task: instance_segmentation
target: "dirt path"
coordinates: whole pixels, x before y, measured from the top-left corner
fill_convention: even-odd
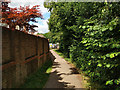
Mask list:
[[[78,88],[76,89],[80,89],[84,88],[82,84],[82,79],[80,75],[80,73],[79,75],[69,63],[62,58],[55,52],[52,50],[51,49],[51,53],[55,56],[56,60],[55,58],[52,68],[53,67],[52,71],[48,80],[44,88],[65,88],[74,89]]]

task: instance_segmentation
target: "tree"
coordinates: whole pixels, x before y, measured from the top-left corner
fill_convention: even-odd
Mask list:
[[[47,33],[43,34],[48,40],[49,38],[49,43],[54,43],[54,39],[52,37],[52,33],[50,31]]]
[[[49,21],[49,29],[53,35],[53,37],[61,38],[60,39],[60,50],[63,51],[63,52],[65,56],[69,55],[72,62],[76,63],[76,66],[81,70],[89,77],[91,82],[95,83],[94,85],[99,84],[96,86],[100,86],[101,87],[96,87],[97,89],[100,88],[105,88],[119,90],[120,88],[120,71],[119,73],[120,67],[120,2],[113,2],[115,3],[110,2],[100,3],[96,2],[88,3],[79,2],[75,3],[76,2],[56,3],[52,2],[50,3],[46,2],[45,7],[49,9],[51,13],[51,15]],[[58,33],[62,32],[61,33],[61,34]]]
[[[9,11],[10,7],[9,9],[8,4],[9,3],[11,2],[9,0],[5,1],[7,0],[4,0],[0,1],[0,23],[1,25],[5,25],[5,23],[2,23],[2,19],[5,18],[6,15],[4,15],[1,13]]]
[[[83,24],[84,19],[86,19],[93,15],[96,11],[93,12],[92,9],[93,11],[93,3],[80,3],[76,2],[78,3],[69,2],[63,3],[65,2],[55,2],[57,3],[53,2],[50,3],[46,2],[48,3],[44,3],[44,6],[50,10],[51,14],[48,25],[49,25],[49,29],[53,34],[53,38],[58,39],[60,43],[60,50],[65,52],[63,53],[65,53],[68,58],[69,56],[69,48],[72,44],[74,40],[74,39],[78,39],[74,36],[77,35],[79,35],[79,33],[76,33],[76,29],[80,29],[78,28],[80,24]]]
[[[7,12],[5,11],[9,10],[8,3],[10,3],[10,1],[8,0],[7,1],[5,0],[1,1],[0,2],[2,7],[1,6],[0,8],[2,8],[2,13],[3,12]]]
[[[0,19],[2,19],[2,23],[5,23],[9,25],[9,29],[10,28],[13,30],[15,30],[15,27],[18,25],[19,26],[21,31],[28,32],[33,32],[34,34],[35,30],[34,27],[38,27],[35,25],[30,25],[29,23],[30,21],[34,22],[38,22],[34,19],[37,18],[43,18],[41,13],[39,9],[39,5],[36,5],[31,8],[30,7],[30,6],[23,7],[21,6],[18,8],[8,8],[10,9],[5,11],[4,8],[4,4],[2,7],[2,16],[4,16]],[[23,28],[24,26],[24,30]]]

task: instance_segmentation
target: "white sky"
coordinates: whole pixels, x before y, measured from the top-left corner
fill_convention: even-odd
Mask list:
[[[44,8],[44,4],[43,6],[44,0],[11,0],[11,3],[8,5],[13,8],[16,7],[25,6],[30,5],[30,7],[34,6],[35,5],[40,5],[40,10],[44,18],[45,18],[47,18],[43,20],[39,19],[38,18],[38,23],[33,23],[38,26],[38,28],[34,28],[40,33],[47,33],[49,31],[48,28],[48,24],[47,23],[49,18],[48,18],[50,14],[46,8]],[[45,16],[44,17],[44,15],[45,15]],[[46,17],[46,16],[47,16],[48,17]]]

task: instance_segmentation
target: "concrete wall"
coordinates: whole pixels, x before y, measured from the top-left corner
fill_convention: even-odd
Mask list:
[[[38,68],[40,68],[46,60],[49,60],[49,43],[47,39],[32,35],[28,34],[25,33],[17,30],[13,31],[7,28],[3,27],[2,28],[2,87],[5,88],[11,88],[18,87],[22,84],[24,83],[26,77],[38,70]]]

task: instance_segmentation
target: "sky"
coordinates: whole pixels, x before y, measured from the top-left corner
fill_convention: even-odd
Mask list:
[[[10,2],[9,5],[11,8],[17,7],[30,5],[30,7],[34,6],[35,5],[40,5],[40,10],[44,18],[44,19],[37,18],[36,21],[37,19],[38,23],[34,23],[30,22],[30,24],[33,24],[38,26],[39,27],[35,28],[38,32],[39,33],[45,33],[49,32],[48,27],[48,23],[47,25],[48,20],[50,17],[50,12],[47,12],[49,11],[45,8],[44,7],[44,3],[43,5],[44,1],[45,0],[11,0],[11,4]]]

